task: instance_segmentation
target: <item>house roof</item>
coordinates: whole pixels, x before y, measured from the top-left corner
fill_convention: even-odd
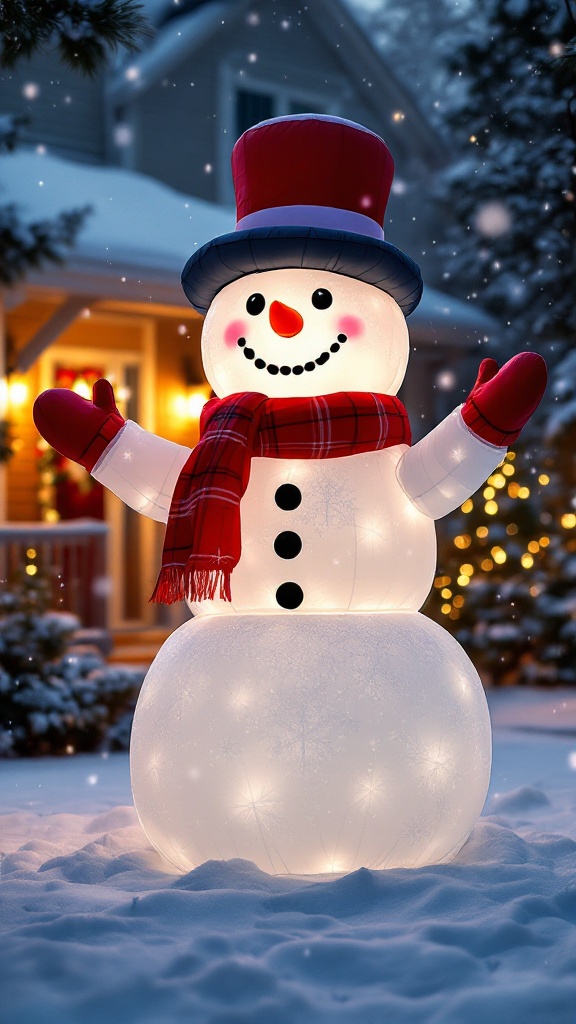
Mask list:
[[[90,205],[91,211],[77,238],[76,244],[63,265],[50,265],[28,276],[29,283],[74,295],[187,307],[180,281],[181,270],[193,251],[215,236],[234,230],[234,215],[231,210],[179,193],[146,176],[120,169],[82,165],[46,154],[21,151],[0,156],[0,202],[15,203],[26,221],[51,219],[63,211]],[[495,334],[496,325],[483,311],[426,286],[421,303],[409,319],[410,335],[424,344],[475,345],[484,334]]]
[[[375,47],[360,23],[341,0],[315,0],[302,10],[296,2],[286,0],[286,14],[294,5],[294,13],[308,16],[319,34],[345,65],[347,76],[362,89],[363,100],[373,108],[377,119],[381,117],[379,97],[386,94],[393,106],[410,113],[411,146],[426,158],[430,167],[440,167],[446,160],[446,145],[421,111],[415,98],[398,79]],[[126,103],[152,86],[206,44],[215,33],[246,16],[253,4],[252,0],[181,0],[177,7],[168,0],[144,0],[145,10],[158,28],[155,38],[138,55],[129,57],[117,69],[109,84],[109,94],[117,104]],[[363,84],[370,80],[373,88],[367,89]]]
[[[234,229],[234,216],[232,212],[202,200],[183,195],[151,178],[121,169],[77,164],[58,157],[20,150],[0,157],[0,201],[16,202],[26,220],[54,218],[60,211],[90,206],[91,210],[78,236],[72,255],[62,267],[48,267],[40,274],[34,274],[29,280],[48,284],[55,280],[68,291],[80,290],[87,295],[101,295],[103,290],[114,297],[186,306],[180,283],[181,268],[195,249],[214,236]]]

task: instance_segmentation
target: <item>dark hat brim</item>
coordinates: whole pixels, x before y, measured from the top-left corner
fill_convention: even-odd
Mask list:
[[[260,228],[234,232],[214,238],[191,256],[182,272],[182,284],[188,300],[197,311],[204,315],[218,292],[227,285],[246,275],[278,269],[301,268],[327,271],[356,279],[372,285],[391,295],[407,317],[420,302],[423,287],[419,268],[409,257],[388,242],[349,232],[307,227],[286,227]]]

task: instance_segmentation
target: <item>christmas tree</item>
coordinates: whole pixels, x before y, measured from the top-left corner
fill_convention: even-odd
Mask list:
[[[448,61],[458,87],[447,93],[442,107],[446,124],[462,155],[443,176],[441,195],[455,213],[444,249],[446,287],[462,298],[491,310],[503,327],[496,356],[501,362],[515,351],[533,347],[545,355],[553,369],[552,382],[539,413],[524,432],[521,442],[450,524],[450,534],[440,548],[439,571],[427,611],[450,627],[470,652],[487,682],[575,683],[576,605],[571,595],[576,574],[576,516],[574,507],[576,416],[573,381],[576,362],[570,348],[576,327],[576,312],[573,296],[576,277],[575,218],[576,133],[575,10],[570,0],[488,0]]]

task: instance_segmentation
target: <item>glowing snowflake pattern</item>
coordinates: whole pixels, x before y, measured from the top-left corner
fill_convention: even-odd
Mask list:
[[[337,529],[347,526],[354,525],[357,511],[354,492],[348,485],[332,474],[327,474],[324,478],[317,481],[314,493],[309,495],[302,513],[301,521],[305,524],[311,524],[316,532],[321,535],[331,529]]]

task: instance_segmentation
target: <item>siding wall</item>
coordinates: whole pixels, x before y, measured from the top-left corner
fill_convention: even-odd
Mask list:
[[[30,145],[43,144],[54,153],[92,163],[104,162],[106,133],[104,113],[103,74],[91,78],[62,66],[56,54],[38,54],[29,61],[20,62],[13,71],[4,70],[0,75],[0,113],[20,113],[30,118],[30,124],[21,131],[22,143]],[[38,89],[37,98],[29,98],[24,94],[30,87]]]

